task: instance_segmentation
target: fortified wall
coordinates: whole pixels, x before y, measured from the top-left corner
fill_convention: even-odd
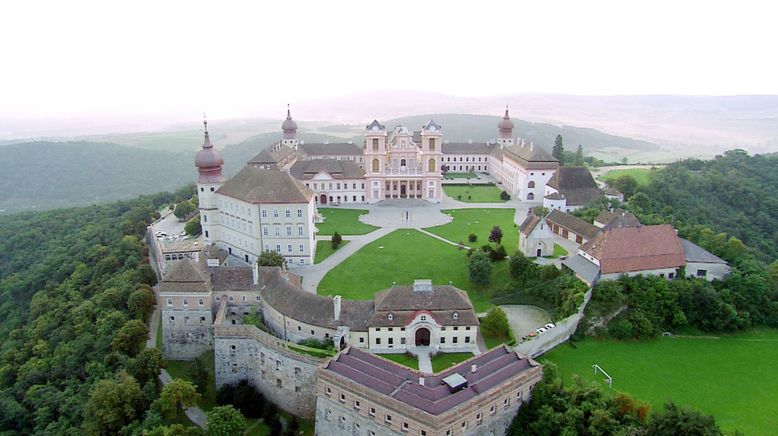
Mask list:
[[[287,412],[310,419],[314,418],[316,405],[316,392],[315,387],[317,367],[325,360],[296,352],[292,347],[300,347],[267,333],[252,325],[232,324],[232,318],[240,315],[237,308],[235,314],[231,313],[231,308],[222,300],[213,326],[214,336],[215,382],[217,389],[226,384],[236,384],[245,378],[269,400]]]

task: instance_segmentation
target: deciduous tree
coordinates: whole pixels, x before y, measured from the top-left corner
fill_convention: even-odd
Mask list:
[[[245,431],[246,421],[242,414],[232,406],[228,405],[224,406],[218,406],[206,413],[207,419],[205,435],[209,436],[223,436],[240,435]]]
[[[489,257],[484,251],[478,251],[469,257],[468,262],[469,278],[472,283],[479,285],[488,285],[491,279],[492,265]]]
[[[179,422],[181,416],[186,408],[195,406],[200,399],[200,394],[198,394],[195,385],[190,382],[181,379],[175,378],[167,385],[163,389],[160,396],[160,407],[163,413],[174,413],[176,422]]]

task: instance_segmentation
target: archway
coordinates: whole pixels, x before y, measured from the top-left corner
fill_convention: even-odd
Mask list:
[[[534,200],[534,193],[529,193],[527,196],[527,200]]]
[[[415,335],[415,346],[430,346],[430,333],[429,329],[423,327],[416,330]]]
[[[339,345],[339,349],[342,350],[346,348],[346,345],[345,336],[341,336]]]
[[[540,248],[538,248],[536,254],[537,257],[541,257],[542,255],[542,249]]]
[[[320,204],[324,205],[327,204],[327,198],[326,194],[321,194],[320,199]]]

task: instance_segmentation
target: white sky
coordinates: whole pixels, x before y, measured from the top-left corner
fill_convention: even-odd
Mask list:
[[[592,94],[778,94],[778,37],[777,12],[769,1],[597,1],[396,1],[311,1],[194,2],[190,1],[70,1],[8,1],[0,10],[0,118],[143,113],[198,114],[205,110],[217,116],[251,115],[289,102],[375,90],[410,89],[469,96],[532,92]]]

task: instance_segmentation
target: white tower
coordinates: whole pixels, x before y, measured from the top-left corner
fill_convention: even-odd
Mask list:
[[[203,235],[203,241],[205,245],[209,245],[218,238],[214,233],[214,229],[218,222],[218,213],[217,204],[215,198],[215,192],[221,187],[225,180],[222,174],[223,159],[218,151],[214,149],[209,137],[209,133],[207,129],[207,121],[204,119],[204,142],[201,150],[196,154],[195,165],[198,170],[199,174],[197,182],[197,190]]]
[[[498,124],[499,132],[498,139],[498,143],[501,148],[508,146],[514,145],[514,141],[513,132],[514,125],[512,121],[509,116],[508,108],[506,105],[505,114],[502,119]]]
[[[298,141],[297,128],[296,122],[291,117],[289,105],[288,104],[287,117],[282,124],[283,135],[282,138],[282,145],[290,148],[296,150],[298,145]]]

